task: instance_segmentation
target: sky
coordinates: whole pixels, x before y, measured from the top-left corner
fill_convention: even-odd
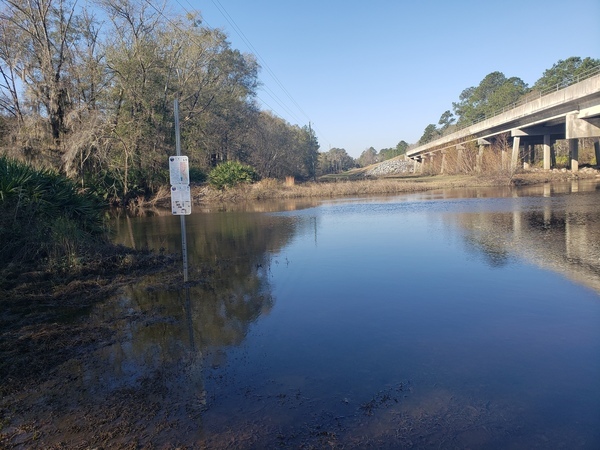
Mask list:
[[[436,124],[444,111],[449,110],[465,88],[476,86],[491,72],[500,71],[507,77],[519,77],[530,86],[558,61],[572,56],[600,58],[600,0],[502,0],[490,1],[446,0],[368,0],[169,0],[170,7],[176,12],[200,11],[206,26],[225,30],[233,48],[256,55],[261,68],[257,101],[263,110],[268,110],[292,124],[313,126],[323,153],[332,148],[342,148],[355,158],[371,146],[378,150],[393,147],[402,140],[411,144],[417,142],[428,124]]]

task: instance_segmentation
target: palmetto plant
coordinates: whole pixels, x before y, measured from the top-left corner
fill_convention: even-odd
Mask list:
[[[216,188],[219,189],[231,188],[241,183],[251,183],[258,180],[258,176],[252,167],[236,161],[228,161],[217,166],[210,172],[208,178],[211,185]]]
[[[92,194],[80,191],[73,182],[51,170],[34,168],[28,165],[0,156],[0,243],[3,249],[0,258],[1,263],[30,261],[36,259],[68,260],[72,261],[82,249],[92,241],[104,237],[103,216],[104,205]]]

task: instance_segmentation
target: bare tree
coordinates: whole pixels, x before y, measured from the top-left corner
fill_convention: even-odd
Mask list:
[[[65,0],[6,0],[6,9],[2,14],[2,18],[8,28],[20,37],[15,44],[15,71],[26,88],[25,93],[32,107],[48,118],[52,136],[56,145],[60,144],[61,137],[64,132],[64,121],[69,101],[67,82],[69,64],[72,60],[72,51],[77,35],[73,27],[73,22],[76,2]]]
[[[84,12],[77,15],[77,0],[6,0],[0,14],[0,111],[16,120],[18,131],[22,129],[16,144],[28,152],[23,156],[43,159],[66,172],[71,172],[77,153],[67,141],[72,130],[80,131],[83,117],[80,111],[94,108],[99,85],[103,83],[101,79],[100,62],[97,55],[98,29],[95,19]],[[38,138],[32,146],[31,137],[35,133]],[[44,153],[44,149],[49,149],[50,153]]]

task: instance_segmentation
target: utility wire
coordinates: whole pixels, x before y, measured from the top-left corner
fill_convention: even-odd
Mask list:
[[[144,0],[145,2],[176,29],[181,32],[184,32],[179,25],[163,13],[163,11],[158,8],[148,0]],[[256,98],[263,104],[273,111],[277,111],[272,106],[257,94],[255,94]],[[175,0],[186,13],[190,14],[190,12],[177,0]],[[209,29],[216,29],[210,26],[207,21],[206,22],[203,17],[202,21],[207,25]],[[192,39],[198,46],[200,43],[196,41],[193,37]],[[278,102],[284,109],[286,107]],[[214,59],[217,56],[215,55],[211,57]]]
[[[266,84],[262,84],[263,87],[271,93],[266,92],[280,107],[284,109],[287,114],[292,117],[299,122],[302,122],[283,102]],[[175,0],[178,5],[188,14],[192,14],[189,10],[177,0]],[[256,95],[259,100],[273,111],[277,111],[270,106],[267,102],[263,100],[260,96]],[[211,26],[202,16],[202,20],[211,30],[216,28]],[[238,28],[235,30],[238,35],[243,32]],[[194,9],[193,5],[191,5],[189,1],[185,1],[190,7],[190,8]],[[247,45],[251,46],[248,41],[244,40]],[[220,10],[221,14],[225,16],[225,13]],[[241,39],[245,39],[245,37]]]
[[[248,47],[257,57],[282,91],[296,107],[308,120],[311,127],[320,134],[323,139],[331,146],[329,142],[317,128],[308,116],[276,76],[267,63],[251,43],[237,24],[221,4],[218,0],[212,0],[212,2]],[[277,94],[265,84],[263,84],[266,94],[274,100],[288,115],[292,117],[300,123],[303,122],[285,104]],[[178,24],[174,22],[167,16],[149,0],[143,0],[176,29],[183,32]],[[270,109],[275,112],[277,110],[256,93],[256,98]],[[188,14],[192,13],[177,0],[174,1]],[[202,21],[211,29],[215,29],[203,18]],[[194,7],[187,1],[186,1],[193,11]]]
[[[258,58],[262,63],[265,68],[280,88],[304,116],[310,121],[310,118],[303,110],[271,69],[268,64],[249,40],[235,21],[218,0],[212,0],[213,3],[233,28],[240,37]]]
[[[311,119],[300,106],[271,69],[266,61],[252,44],[238,25],[219,0],[211,0],[213,4],[221,13],[233,29],[248,47],[257,57],[267,71],[282,91],[295,106],[298,110],[308,121],[312,128],[319,132],[322,138],[331,146],[329,142],[319,130],[315,126]],[[271,92],[270,96],[292,116],[300,123],[304,122],[289,110],[290,109],[283,105],[281,100],[265,83],[264,87]],[[185,1],[192,7],[188,0]]]

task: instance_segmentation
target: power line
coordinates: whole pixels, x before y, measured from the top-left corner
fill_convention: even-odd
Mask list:
[[[221,5],[221,10],[215,3],[215,5],[234,29],[234,30],[244,41],[248,47],[254,50],[254,48],[237,25],[228,14]],[[287,114],[299,122],[302,122],[284,103],[265,83],[264,88],[270,92],[266,92],[280,107],[284,109]],[[259,96],[255,96],[264,104],[268,106],[272,111],[277,111]],[[186,13],[191,14],[189,10],[178,1],[180,0],[175,0],[176,2]],[[203,16],[202,21],[207,24],[209,28],[216,29],[210,26]],[[194,8],[189,1],[185,1],[192,9]],[[263,59],[259,57],[260,60],[265,64]]]
[[[176,29],[181,32],[184,32],[178,24],[172,20],[167,16],[149,0],[143,0],[170,24]],[[270,108],[275,111],[269,104],[257,95],[256,96],[259,100]],[[175,0],[186,13],[191,14],[191,12],[186,9],[178,0]],[[202,18],[202,22],[206,23],[209,29],[215,30],[216,28],[209,25],[207,21]],[[201,45],[196,39],[192,37],[192,41],[199,46]],[[214,59],[218,56],[214,55],[209,58]]]
[[[218,0],[210,0],[221,13],[248,47],[249,47],[262,63],[264,67],[280,88],[304,116],[310,121],[310,118],[303,110],[271,69],[269,65],[252,44],[235,21]]]
[[[266,61],[252,44],[238,25],[219,0],[211,0],[213,4],[219,11],[231,26],[236,33],[256,56],[273,79],[282,91],[298,110],[308,121],[314,130],[318,131],[322,138],[331,146],[331,145],[321,132],[314,125],[314,123],[308,115],[304,111],[271,69]],[[266,92],[291,116],[300,123],[303,122],[290,109],[285,106],[279,96],[264,83],[265,88],[270,92]],[[187,13],[188,11],[176,0]],[[186,0],[192,9],[194,7]]]
[[[318,131],[311,119],[302,109],[270,68],[265,60],[254,47],[234,20],[220,3],[218,0],[212,0],[213,3],[244,42],[256,55],[271,76],[275,81],[279,87],[296,107],[308,120],[314,130]],[[277,94],[264,83],[265,93],[269,96],[292,117],[300,123],[303,122],[285,104]],[[143,0],[176,29],[183,32],[179,25],[166,16],[163,11],[158,8],[149,0]],[[277,111],[272,106],[257,94],[255,94],[257,99],[273,111]],[[179,0],[175,0],[178,5],[188,14],[192,14],[188,9],[179,2]],[[211,26],[203,17],[202,20],[207,25],[209,29],[217,29]],[[327,139],[319,132],[322,138],[331,146]],[[194,7],[187,1],[186,1],[193,11]],[[194,42],[198,45],[200,43]]]

